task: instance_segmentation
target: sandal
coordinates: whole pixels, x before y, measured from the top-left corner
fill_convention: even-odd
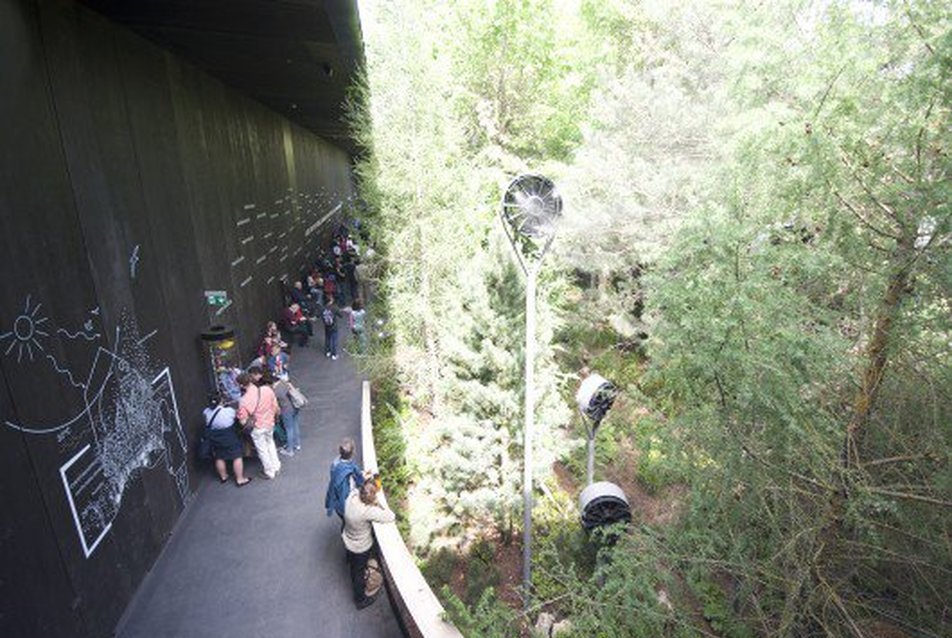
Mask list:
[[[246,477],[245,481],[240,483],[236,481],[236,484],[238,488],[239,488],[243,487],[249,483],[253,480],[253,477]]]
[[[226,477],[223,477],[219,476],[220,483],[223,483],[221,484],[227,483],[229,479],[226,475]]]

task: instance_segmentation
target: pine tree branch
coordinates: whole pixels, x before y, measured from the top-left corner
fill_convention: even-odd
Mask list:
[[[909,20],[910,24],[922,40],[923,45],[930,54],[931,55],[935,56],[935,49],[929,44],[927,36],[912,14],[911,10],[907,4],[904,12]]]
[[[888,464],[922,460],[934,460],[935,456],[929,453],[924,454],[908,455],[889,457],[867,461],[860,465],[864,468]]]
[[[926,567],[952,576],[952,571],[948,570],[933,562],[929,562],[879,546],[861,542],[846,540],[845,544],[856,548],[858,552],[849,556],[849,561],[866,561],[874,563],[882,561],[887,561],[899,564],[916,567]]]
[[[818,571],[817,576],[829,595],[830,599],[843,617],[856,638],[866,638],[866,636],[859,628],[855,621],[846,609],[844,604],[841,598],[829,583],[828,583]]]
[[[813,114],[812,119],[816,119],[825,103],[835,84],[847,66],[845,63],[833,76],[827,86]]]
[[[767,461],[751,451],[749,447],[745,444],[741,443],[741,448],[746,455],[767,468],[780,471],[790,477],[814,486],[826,492],[835,492],[837,489],[820,481],[783,467],[778,466]]]
[[[872,518],[866,521],[870,524],[892,533],[898,534],[943,551],[947,549],[944,544],[923,537],[906,530],[884,523]]]
[[[901,499],[910,500],[928,503],[945,507],[952,508],[952,501],[945,500],[921,495],[902,492],[898,492],[881,488],[873,487],[866,487],[870,492]]]
[[[869,221],[848,201],[837,191],[832,192],[836,198],[861,224],[881,237],[895,241],[900,241],[901,237],[888,232],[876,227],[873,223]]]
[[[916,168],[920,175],[920,180],[922,173],[922,151],[926,128],[925,123],[923,123],[918,132],[916,139],[915,150]],[[935,104],[935,97],[932,98],[927,108],[924,121],[927,121],[931,116],[933,108]]]

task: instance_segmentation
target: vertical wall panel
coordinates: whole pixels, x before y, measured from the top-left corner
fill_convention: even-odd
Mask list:
[[[3,632],[21,630],[20,635],[82,635],[85,628],[80,604],[83,591],[72,581],[67,565],[75,555],[75,536],[59,473],[63,451],[85,406],[82,395],[70,370],[78,370],[90,351],[83,339],[60,338],[59,330],[72,334],[80,330],[95,302],[56,121],[50,98],[46,62],[41,45],[35,6],[26,2],[0,3],[0,85],[17,89],[3,91],[0,100],[0,247],[8,269],[0,294],[0,365],[4,386],[0,391],[0,451],[4,468],[3,495],[3,534],[0,540],[0,561],[3,571],[0,593],[4,611]]]

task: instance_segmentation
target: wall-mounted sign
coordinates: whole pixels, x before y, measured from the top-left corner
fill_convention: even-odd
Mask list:
[[[209,306],[224,306],[228,301],[228,296],[226,291],[222,290],[207,290],[203,292]]]

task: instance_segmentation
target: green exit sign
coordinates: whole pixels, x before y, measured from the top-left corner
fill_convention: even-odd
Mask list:
[[[228,300],[227,292],[222,290],[205,290],[204,295],[209,306],[224,306]]]

